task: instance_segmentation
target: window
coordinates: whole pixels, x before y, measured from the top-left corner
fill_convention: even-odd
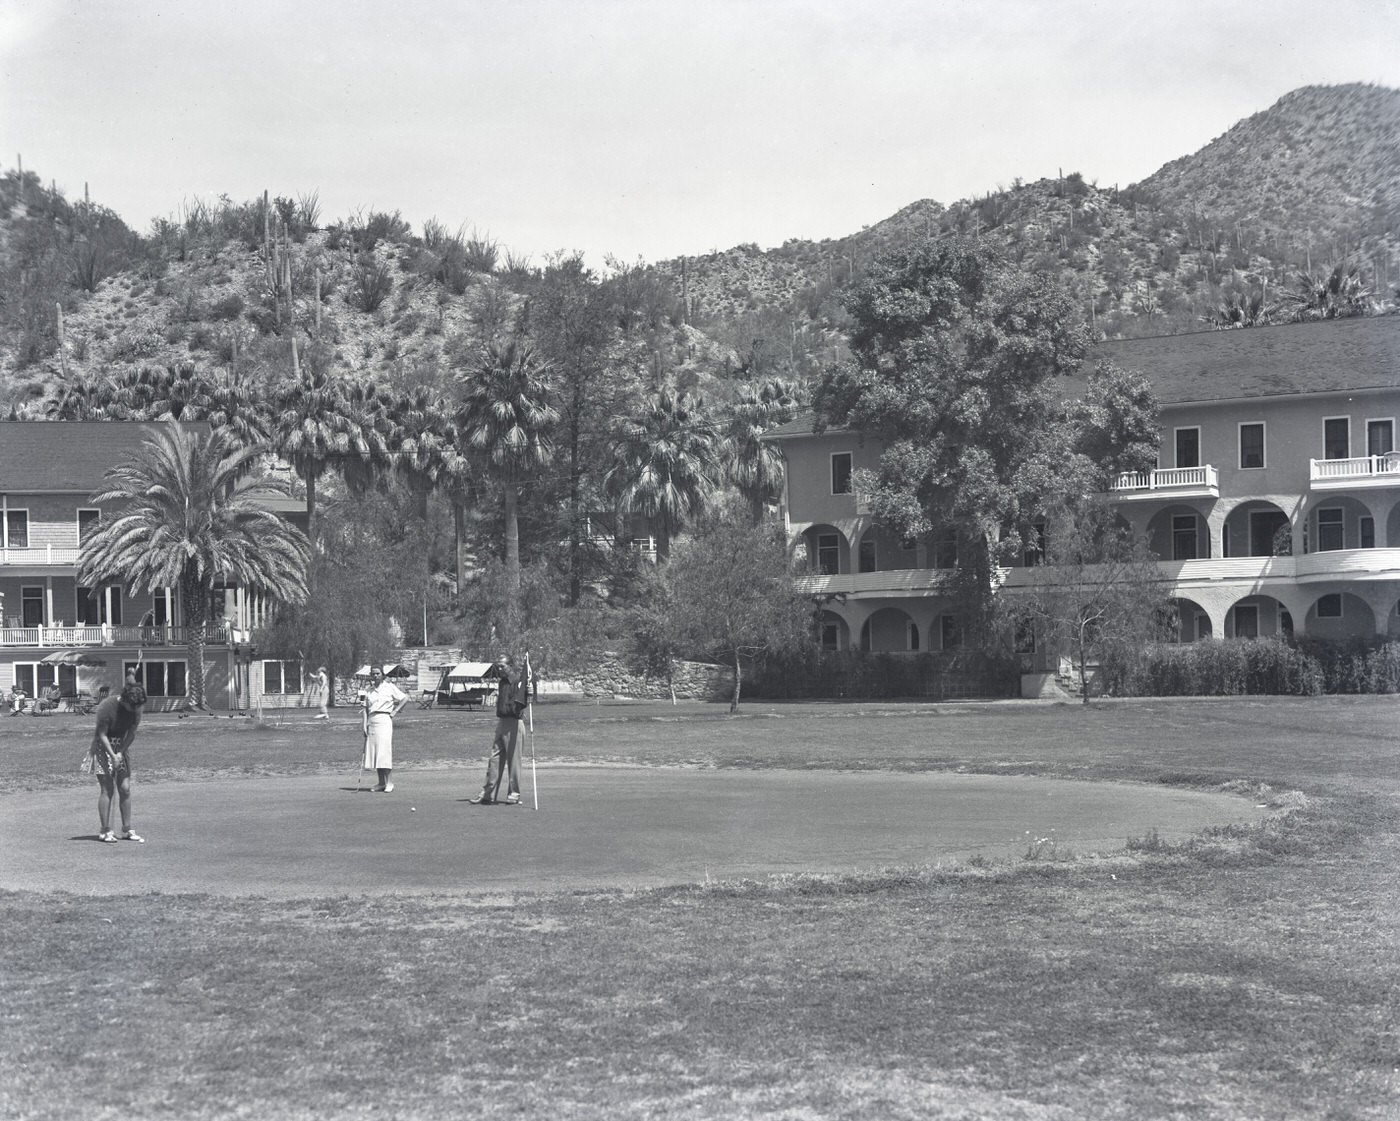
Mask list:
[[[1241,605],[1234,608],[1234,632],[1236,638],[1257,638],[1259,633],[1258,612],[1258,605]]]
[[[76,590],[76,620],[79,625],[96,625],[100,623],[100,604],[93,588],[79,585]]]
[[[1394,425],[1392,420],[1367,420],[1367,454],[1371,456],[1379,456],[1384,455],[1394,450],[1394,442],[1393,435]]]
[[[942,615],[940,619],[940,631],[942,650],[949,650],[956,649],[961,643],[961,630],[957,618],[951,615]]]
[[[300,694],[302,690],[302,665],[300,661],[263,661],[263,694]]]
[[[33,628],[41,626],[45,622],[44,603],[44,588],[40,586],[21,586],[21,625],[26,628]]]
[[[933,568],[953,568],[957,566],[958,553],[956,537],[950,532],[937,538],[934,543]]]
[[[1350,454],[1349,431],[1349,417],[1324,418],[1324,458],[1330,460],[1348,458]]]
[[[826,651],[835,651],[839,650],[840,627],[838,623],[832,622],[823,622],[821,626],[821,633],[820,640],[822,649]]]
[[[1340,594],[1329,594],[1319,597],[1316,607],[1316,614],[1319,619],[1326,618],[1338,619],[1343,617],[1342,598]]]
[[[918,651],[920,648],[920,637],[917,624],[910,619],[907,623],[907,649],[911,651]]]
[[[11,548],[27,548],[29,544],[28,523],[28,510],[9,509],[5,514],[5,544]]]
[[[1190,468],[1200,466],[1200,430],[1197,426],[1189,428],[1180,428],[1175,430],[1175,468]]]
[[[831,462],[832,495],[852,494],[852,454],[848,452],[832,454]]]
[[[1198,559],[1198,519],[1196,514],[1173,516],[1172,521],[1173,549],[1172,560],[1187,560]]]
[[[839,574],[839,537],[835,534],[820,534],[817,539],[817,567],[819,575],[834,575]]]
[[[79,585],[76,590],[76,617],[79,624],[86,625],[96,625],[107,623],[114,625],[122,625],[122,604],[121,590],[119,586],[108,586],[96,589]]]
[[[876,543],[872,540],[861,540],[859,548],[859,571],[865,573],[877,571],[876,554]]]
[[[1034,654],[1036,650],[1036,639],[1033,621],[1025,616],[1017,619],[1014,636],[1014,653],[1026,655]]]
[[[124,663],[123,676],[133,675],[151,697],[183,697],[187,695],[187,684],[186,663],[182,661],[147,661],[143,663],[129,662]]]
[[[1318,551],[1340,550],[1344,548],[1344,532],[1343,511],[1339,508],[1318,510]]]
[[[98,527],[100,523],[100,511],[96,509],[78,509],[77,516],[78,541],[80,545],[85,542]]]
[[[1360,547],[1364,549],[1375,548],[1375,539],[1374,518],[1370,516],[1362,516],[1359,520]]]
[[[1249,423],[1239,425],[1240,467],[1244,469],[1264,468],[1265,464],[1265,438],[1264,425],[1260,423]]]
[[[13,681],[31,698],[35,698],[37,694],[35,681],[38,668],[37,663],[14,663],[13,668]]]

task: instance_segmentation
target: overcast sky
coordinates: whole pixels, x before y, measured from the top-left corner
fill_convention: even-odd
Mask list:
[[[582,250],[596,268],[605,257],[656,260],[752,242],[770,248],[789,238],[843,237],[925,197],[946,204],[999,186],[1075,170],[1101,185],[1134,183],[1302,85],[1367,82],[1400,88],[1400,0],[790,0],[0,0],[0,168],[22,165],[77,199],[85,189],[140,231],[195,198],[319,195],[324,221],[371,209],[400,211],[419,233],[426,218],[476,231],[538,264],[553,250]]]

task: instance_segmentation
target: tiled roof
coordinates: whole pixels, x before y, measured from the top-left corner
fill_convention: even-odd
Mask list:
[[[1400,316],[1392,315],[1105,342],[1097,348],[1093,358],[1108,358],[1124,368],[1140,371],[1151,379],[1163,404],[1289,395],[1400,388]]]
[[[1400,388],[1400,314],[1299,324],[1216,331],[1103,342],[1094,349],[1085,370],[1102,358],[1149,377],[1163,405],[1263,397]],[[809,412],[764,434],[766,439],[794,438],[812,434],[814,416]],[[1082,377],[1067,381],[1066,391],[1082,391]]]
[[[104,488],[106,471],[135,451],[149,434],[160,429],[163,424],[117,421],[0,421],[0,491],[34,493],[74,493],[88,496]],[[207,431],[207,426],[200,423],[196,428]]]

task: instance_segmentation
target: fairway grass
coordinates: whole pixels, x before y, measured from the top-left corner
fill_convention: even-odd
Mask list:
[[[0,968],[0,1116],[32,1119],[249,1118],[1250,1118],[1385,1119],[1400,1116],[1400,794],[1393,698],[1325,698],[1313,700],[1163,701],[1090,705],[750,706],[734,721],[701,706],[542,706],[535,715],[540,763],[968,771],[1171,784],[1246,792],[1277,807],[1263,826],[1220,829],[1175,847],[1137,836],[1117,855],[1091,857],[1030,845],[1023,859],[619,891],[568,892],[500,899],[398,897],[222,900],[197,894],[90,899],[62,893],[0,893],[5,939]],[[137,782],[216,777],[273,774],[353,772],[350,721],[338,716],[334,728],[156,717],[142,731]],[[82,724],[13,720],[0,802],[68,784],[86,801],[92,785],[73,774]],[[490,723],[463,713],[406,716],[395,740],[403,775],[417,762],[481,767]]]

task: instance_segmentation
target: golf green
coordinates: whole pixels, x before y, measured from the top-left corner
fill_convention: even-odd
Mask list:
[[[35,792],[8,799],[0,829],[6,859],[0,869],[0,888],[100,895],[151,892],[287,897],[400,893],[492,895],[610,887],[643,887],[791,873],[839,873],[902,865],[935,866],[974,858],[1018,858],[1034,848],[1040,856],[1119,852],[1132,836],[1179,840],[1210,826],[1259,820],[1265,810],[1238,796],[1153,785],[943,773],[551,765],[538,770],[538,811],[526,767],[522,806],[475,806],[466,800],[477,791],[478,768],[430,767],[396,769],[394,792],[372,793],[341,776],[256,777],[193,781],[136,781],[133,822],[146,844],[97,842],[96,786]]]

